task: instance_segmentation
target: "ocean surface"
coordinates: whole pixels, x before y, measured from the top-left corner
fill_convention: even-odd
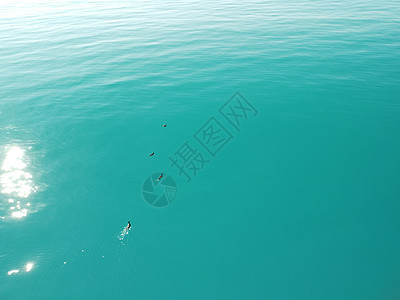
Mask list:
[[[47,1],[6,1],[0,3],[0,299],[378,299],[400,299],[400,1],[309,1],[208,1]],[[129,231],[124,230],[129,220],[133,225]]]

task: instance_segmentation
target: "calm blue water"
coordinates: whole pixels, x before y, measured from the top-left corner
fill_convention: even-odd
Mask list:
[[[62,1],[7,1],[1,2],[0,15],[0,299],[400,299],[400,203],[400,1],[394,1],[229,1]],[[142,188],[151,195],[153,206],[144,199]],[[121,230],[132,220],[133,228],[127,235]],[[143,186],[149,175],[158,176],[164,176]],[[181,168],[171,162],[179,159]]]

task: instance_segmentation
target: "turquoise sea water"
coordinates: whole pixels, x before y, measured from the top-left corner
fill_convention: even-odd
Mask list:
[[[0,299],[400,299],[400,184],[400,1],[229,1],[118,1],[76,1],[2,1],[0,12]],[[170,204],[162,208],[151,207],[143,198],[142,188],[147,176],[161,174],[176,181],[176,196]],[[199,142],[211,116],[232,136],[214,157]],[[237,91],[255,108],[240,120],[240,132],[218,111]],[[178,158],[186,142],[207,160],[189,181],[169,159]],[[121,241],[118,237],[129,219],[134,227]],[[164,190],[157,183],[155,194]]]

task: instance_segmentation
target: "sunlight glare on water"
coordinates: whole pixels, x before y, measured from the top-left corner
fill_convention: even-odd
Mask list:
[[[3,172],[0,176],[1,193],[2,193],[10,197],[20,198],[21,200],[16,201],[12,198],[8,198],[8,203],[13,206],[10,206],[11,216],[15,218],[22,218],[27,216],[29,207],[32,203],[23,201],[33,193],[37,191],[37,187],[33,183],[32,174],[26,171],[27,165],[27,159],[25,150],[18,146],[10,146],[6,148],[6,155],[1,168]]]
[[[33,269],[34,265],[34,263],[30,262],[29,262],[24,266],[25,272],[29,272]],[[14,274],[18,274],[20,271],[20,269],[11,269],[13,270],[9,270],[7,273],[9,276]]]
[[[34,265],[33,263],[27,263],[25,269],[26,267],[26,272],[30,272],[32,269]]]
[[[8,270],[8,275],[16,274],[20,272],[19,271],[18,269],[14,269],[9,271]]]

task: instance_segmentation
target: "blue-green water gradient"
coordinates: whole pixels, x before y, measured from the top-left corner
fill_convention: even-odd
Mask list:
[[[0,9],[0,299],[400,299],[400,184],[400,1],[260,1],[89,1],[7,1]],[[207,156],[208,161],[190,182],[172,166],[169,158],[188,140],[199,151],[204,151],[193,136],[212,115],[219,120],[234,137],[215,157]],[[168,174],[177,181],[177,196],[169,206],[157,209],[149,205],[142,197],[142,184],[149,175],[160,172]],[[237,90],[257,109],[258,114],[243,121],[239,132],[217,111]],[[129,219],[134,227],[121,243],[118,236]]]

